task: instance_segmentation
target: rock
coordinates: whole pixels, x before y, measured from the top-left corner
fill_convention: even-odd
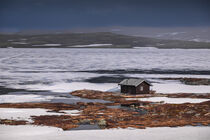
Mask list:
[[[157,113],[153,113],[150,115],[154,116],[158,116],[158,114]]]
[[[101,126],[106,126],[107,124],[106,120],[102,119],[98,121],[98,125]]]
[[[158,102],[162,104],[165,102],[163,101]]]
[[[198,113],[194,115],[196,116],[194,117],[199,117],[200,115],[200,113]]]
[[[188,114],[192,114],[196,112],[197,111],[191,110],[188,111],[184,113]]]
[[[160,113],[160,115],[165,116],[163,115],[167,115],[164,113]]]
[[[210,112],[205,114],[203,115],[205,116],[210,116]]]
[[[86,125],[91,123],[92,122],[88,119],[82,119],[84,120],[80,120],[80,124]]]

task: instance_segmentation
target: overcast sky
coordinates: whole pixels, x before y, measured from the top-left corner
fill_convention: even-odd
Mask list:
[[[26,29],[63,29],[96,27],[117,26],[127,26],[131,27],[133,26],[156,27],[162,27],[203,26],[210,26],[210,0],[0,0],[0,29],[19,29],[17,30]]]

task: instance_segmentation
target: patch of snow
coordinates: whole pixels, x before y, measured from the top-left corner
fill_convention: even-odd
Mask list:
[[[111,46],[113,44],[90,44],[88,45],[79,45],[69,46],[72,47],[79,47],[77,48],[84,47],[94,47],[107,46]]]
[[[1,140],[23,140],[27,139],[34,140],[40,139],[45,140],[59,140],[63,139],[80,140],[125,140],[129,139],[134,140],[150,140],[155,138],[155,140],[208,140],[210,135],[209,136],[210,127],[195,127],[191,126],[185,127],[178,127],[174,128],[164,127],[153,128],[141,129],[119,129],[97,130],[89,130],[67,131],[62,131],[62,129],[53,127],[42,126],[24,125],[12,126],[4,125],[0,125],[0,134]]]
[[[201,40],[197,38],[189,40],[190,41],[201,42]]]
[[[198,75],[184,74],[125,74],[125,76],[133,77],[137,77],[141,78],[144,77],[145,79],[150,78],[210,78],[210,75]]]
[[[202,42],[210,42],[210,40],[197,38],[192,38],[194,39],[190,39],[189,41]]]
[[[29,94],[25,95],[0,95],[0,103],[16,103],[31,102],[36,102],[49,101],[56,98],[62,98],[62,97],[46,96],[38,95]]]
[[[45,46],[49,47],[47,46],[52,47],[61,46],[61,44],[42,44],[38,45],[31,45],[34,46],[38,46],[36,47],[41,46]]]
[[[99,84],[84,82],[75,82],[69,83],[57,82],[59,83],[54,83],[51,85],[40,84],[28,85],[23,85],[23,86],[21,85],[16,86],[15,88],[22,88],[24,87],[24,89],[35,90],[47,90],[55,92],[69,92],[77,90],[87,89],[94,90],[106,91],[115,87],[116,87],[116,83],[107,83]]]
[[[81,111],[77,110],[60,110],[60,112],[64,112],[69,115],[73,116],[77,116],[80,115]]]
[[[153,91],[154,90],[158,93],[209,93],[210,91],[210,86],[204,85],[188,85],[176,83],[163,83],[165,84],[159,83],[152,83],[153,86],[151,87]]]
[[[61,115],[61,113],[51,112],[46,112],[48,111],[47,109],[35,108],[29,108],[25,109],[21,108],[0,108],[0,119],[4,119],[17,120],[25,120],[31,122],[32,122],[31,117],[32,116],[49,115]]]
[[[176,98],[160,97],[150,97],[148,98],[128,98],[125,100],[133,100],[148,101],[155,102],[159,102],[163,101],[164,103],[175,104],[190,103],[198,103],[206,101],[209,101],[210,99],[202,99],[186,98]]]
[[[162,46],[166,44],[159,43],[155,44],[158,46]]]
[[[171,32],[167,33],[161,33],[155,36],[158,37],[169,36],[173,36],[186,33],[187,32]]]
[[[29,43],[23,42],[12,42],[12,44],[15,44],[24,45]]]
[[[152,47],[139,47],[137,46],[132,48],[136,49],[147,50],[159,49],[158,48]]]
[[[187,32],[173,32],[168,34],[172,35],[176,35],[185,33]]]
[[[20,40],[24,41],[28,39],[25,38],[21,38]]]

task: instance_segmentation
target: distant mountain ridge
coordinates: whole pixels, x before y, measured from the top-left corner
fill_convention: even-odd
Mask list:
[[[126,35],[117,34],[108,32],[97,32],[95,33],[61,33],[39,34],[0,34],[0,48],[5,48],[9,47],[18,48],[78,48],[76,47],[83,48],[122,48],[145,47],[168,48],[181,48],[186,49],[193,48],[197,49],[202,48],[210,49],[210,43],[206,42],[187,41],[179,40],[170,40],[158,39],[146,37],[138,37]]]

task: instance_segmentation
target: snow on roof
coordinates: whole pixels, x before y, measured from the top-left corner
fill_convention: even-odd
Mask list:
[[[120,85],[124,85],[135,86],[135,87],[142,83],[142,82],[146,82],[147,84],[152,85],[150,83],[143,79],[125,79],[118,84]]]

